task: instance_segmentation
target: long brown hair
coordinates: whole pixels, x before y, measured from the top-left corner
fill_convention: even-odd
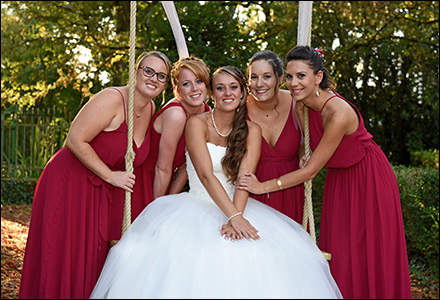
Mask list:
[[[227,181],[236,182],[241,161],[246,153],[247,148],[246,146],[246,142],[249,131],[247,123],[247,107],[246,102],[248,94],[247,89],[246,80],[242,73],[238,68],[231,66],[225,66],[217,69],[213,74],[211,78],[211,88],[213,80],[217,74],[225,74],[231,76],[237,80],[243,93],[240,103],[236,110],[236,114],[233,123],[231,134],[228,136],[226,153],[222,160],[222,166],[225,173],[229,179]]]

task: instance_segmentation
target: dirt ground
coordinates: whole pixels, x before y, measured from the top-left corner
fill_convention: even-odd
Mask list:
[[[31,213],[31,205],[7,205],[1,207],[1,299],[17,299],[19,290],[22,265]],[[413,299],[439,299],[439,287],[431,285],[427,286],[420,282],[412,278],[412,291]]]

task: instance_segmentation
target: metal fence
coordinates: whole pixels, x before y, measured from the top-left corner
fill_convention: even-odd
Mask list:
[[[29,180],[37,180],[47,162],[56,151],[63,147],[70,126],[70,122],[67,118],[67,113],[66,108],[61,109],[56,107],[46,109],[15,107],[11,107],[1,112],[1,155],[2,181],[17,178],[21,178]]]

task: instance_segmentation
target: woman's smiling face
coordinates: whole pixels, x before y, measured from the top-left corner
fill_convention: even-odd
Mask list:
[[[181,72],[180,72],[178,81],[177,92],[181,101],[191,106],[199,107],[206,99],[208,93],[208,89],[205,84],[201,79],[197,78],[195,74],[190,70],[186,68],[182,68]]]
[[[267,61],[263,60],[259,60],[252,63],[249,69],[249,77],[248,82],[250,90],[253,96],[259,101],[264,101],[272,98],[276,96],[278,85],[279,87],[279,81],[274,72],[273,68]]]
[[[227,74],[220,73],[215,75],[212,82],[212,96],[215,102],[215,107],[223,110],[228,111],[234,110],[239,106],[240,100],[243,96],[243,92],[239,83],[235,78]]]
[[[300,60],[292,60],[287,64],[286,69],[286,86],[289,90],[296,101],[301,101],[305,99],[310,95],[314,93],[316,89],[316,85],[319,84],[317,76],[313,73],[313,69],[304,61]]]

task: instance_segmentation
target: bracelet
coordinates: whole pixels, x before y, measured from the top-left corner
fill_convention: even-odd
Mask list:
[[[233,214],[233,215],[229,217],[228,222],[233,218],[237,216],[242,214],[242,212],[237,212],[239,213]]]
[[[278,179],[277,177],[276,182],[280,190],[283,190],[282,182],[281,181],[279,177]]]

